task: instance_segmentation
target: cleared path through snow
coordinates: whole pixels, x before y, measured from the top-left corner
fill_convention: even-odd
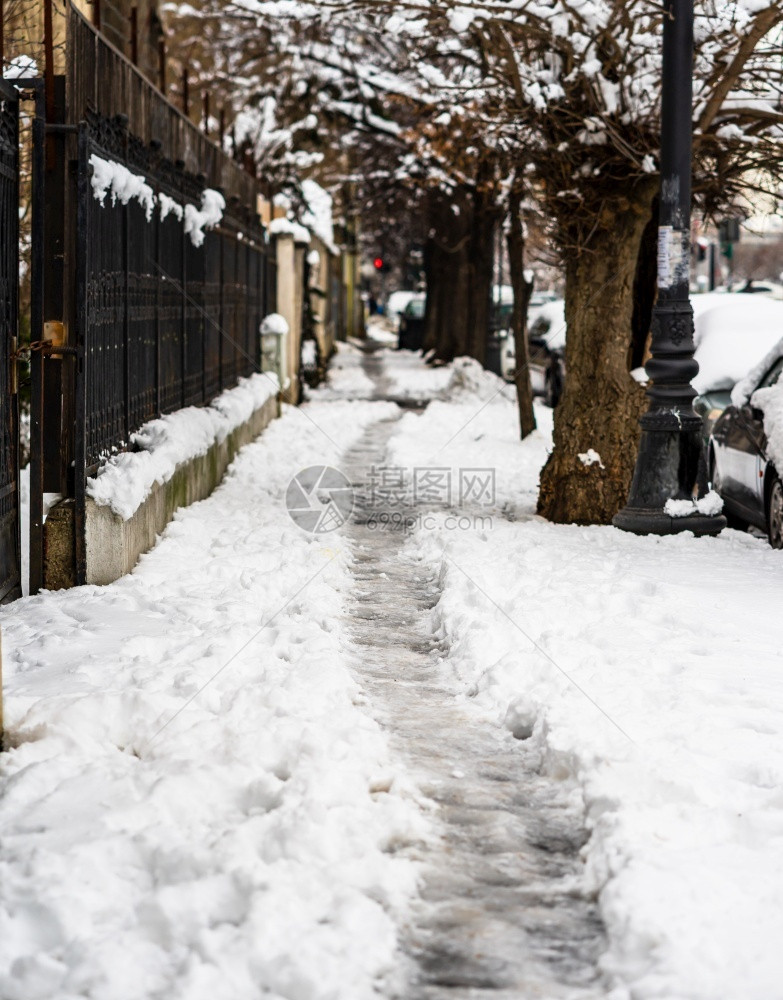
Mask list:
[[[389,731],[394,747],[413,773],[426,807],[433,811],[440,838],[434,843],[404,850],[423,865],[423,883],[410,926],[402,929],[402,945],[410,962],[395,995],[405,1000],[482,997],[587,1000],[605,995],[596,963],[606,945],[595,902],[583,894],[579,850],[585,841],[579,798],[570,782],[541,777],[535,751],[492,723],[468,701],[458,699],[440,662],[448,653],[434,636],[430,610],[438,600],[437,567],[426,567],[405,549],[405,533],[382,528],[366,484],[371,466],[382,467],[387,443],[397,422],[387,417],[371,426],[340,463],[356,485],[357,507],[348,529],[356,556],[356,593],[348,629],[362,652],[356,667],[378,721]],[[375,398],[382,397],[389,382],[381,357],[369,353],[361,363],[365,374],[376,384]],[[424,512],[408,506],[407,515]]]

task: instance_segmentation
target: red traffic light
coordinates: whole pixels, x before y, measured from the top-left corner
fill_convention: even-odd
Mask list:
[[[383,259],[380,257],[376,257],[373,261],[373,265],[376,270],[382,270],[384,263]]]

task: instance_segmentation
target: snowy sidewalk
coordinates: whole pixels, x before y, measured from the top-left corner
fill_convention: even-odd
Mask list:
[[[0,758],[0,994],[3,1000],[251,1000],[351,1000],[500,996],[621,1000],[776,1000],[783,997],[783,676],[777,610],[783,602],[781,555],[751,536],[727,531],[717,539],[637,538],[611,529],[550,525],[534,515],[538,474],[551,442],[551,412],[537,407],[540,430],[520,445],[512,390],[470,362],[433,373],[408,352],[382,352],[379,370],[350,345],[338,357],[332,384],[299,410],[290,410],[239,455],[223,485],[207,500],[181,512],[133,573],[109,587],[40,595],[1,609],[9,751]],[[346,530],[312,538],[293,523],[284,505],[288,483],[303,467],[345,461],[364,498]],[[388,472],[423,473],[430,492],[410,507],[365,498],[379,458]],[[413,413],[377,399],[379,393],[413,403],[446,390],[449,396]]]
[[[420,865],[420,892],[403,927],[401,944],[408,961],[403,984],[393,997],[427,1000],[465,1000],[489,992],[500,1000],[539,996],[554,1000],[591,1000],[604,995],[596,962],[605,945],[593,898],[587,898],[579,850],[585,838],[580,799],[568,783],[539,776],[537,755],[460,695],[448,666],[450,651],[435,627],[431,610],[440,597],[438,561],[424,562],[409,544],[404,526],[414,520],[426,522],[434,508],[431,495],[397,490],[395,470],[387,464],[387,444],[398,428],[396,420],[373,424],[344,458],[344,467],[358,487],[356,508],[346,533],[354,551],[355,596],[350,611],[350,633],[360,648],[355,667],[372,712],[390,734],[392,746],[419,792],[422,808],[432,819],[432,836],[403,852]],[[375,355],[364,360],[365,373],[378,385],[393,383],[410,359]],[[421,469],[431,487],[433,470]],[[396,485],[389,493],[383,489],[382,481]]]
[[[343,624],[351,556],[338,536],[310,537],[291,522],[284,497],[290,478],[304,466],[337,461],[369,423],[398,410],[389,404],[336,402],[289,411],[240,454],[223,485],[207,500],[181,512],[133,574],[108,587],[42,594],[2,609],[7,735],[11,749],[0,758],[0,995],[5,1000],[173,998],[369,998],[396,965],[396,917],[415,888],[415,866],[392,852],[427,832],[411,799],[398,794],[386,737],[362,706],[359,689],[347,666],[351,645]]]

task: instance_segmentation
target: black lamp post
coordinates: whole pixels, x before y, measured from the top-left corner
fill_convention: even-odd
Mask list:
[[[685,530],[700,534],[718,534],[726,525],[725,517],[698,513],[674,518],[663,512],[667,499],[689,500],[706,492],[706,472],[702,458],[701,422],[691,406],[696,394],[690,383],[699,370],[694,358],[693,313],[689,298],[692,111],[693,0],[666,0],[664,17],[661,152],[661,185],[658,254],[658,297],[652,320],[652,356],[645,368],[650,379],[648,412],[641,419],[642,435],[628,503],[612,520],[616,527],[639,534],[670,534]]]

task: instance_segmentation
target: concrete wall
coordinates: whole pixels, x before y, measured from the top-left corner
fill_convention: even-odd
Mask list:
[[[277,312],[285,318],[289,328],[289,333],[284,339],[282,347],[283,367],[283,380],[290,379],[290,386],[283,396],[287,402],[296,403],[299,398],[299,376],[302,323],[304,258],[307,251],[307,245],[296,243],[290,234],[280,234],[276,236],[277,268]]]
[[[295,364],[291,343],[296,327],[298,313],[296,295],[295,266],[296,253],[293,236],[289,234],[279,234],[276,238],[277,272],[277,312],[286,320],[290,333],[284,337],[281,347],[282,369],[281,374],[283,385],[288,380],[290,384],[289,390],[284,397],[290,401],[298,366],[298,358]]]
[[[140,555],[153,547],[158,536],[172,519],[176,510],[209,496],[221,481],[229,465],[241,447],[255,439],[279,412],[279,402],[274,396],[222,442],[216,442],[205,455],[179,465],[169,482],[156,484],[149,496],[130,519],[123,521],[106,506],[100,506],[88,498],[86,512],[87,583],[107,585],[132,570]],[[44,584],[49,589],[60,589],[74,585],[73,560],[73,500],[68,500],[59,505],[50,512],[44,527]]]

